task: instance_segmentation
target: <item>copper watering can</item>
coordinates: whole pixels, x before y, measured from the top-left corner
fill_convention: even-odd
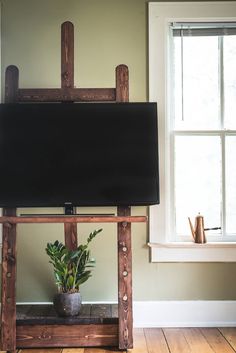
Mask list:
[[[208,228],[204,228],[204,217],[199,213],[195,218],[195,227],[193,227],[192,223],[189,217],[188,218],[192,235],[195,243],[199,243],[202,244],[207,242],[205,234],[205,231],[212,230],[217,230],[222,228],[220,227]]]

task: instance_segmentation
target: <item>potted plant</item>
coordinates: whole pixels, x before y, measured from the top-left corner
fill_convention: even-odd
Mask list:
[[[87,281],[91,275],[91,268],[95,266],[95,259],[90,257],[90,251],[88,248],[89,244],[102,229],[93,231],[88,237],[86,244],[79,245],[76,250],[70,250],[63,244],[57,240],[53,243],[47,243],[46,252],[50,258],[49,262],[53,265],[55,280],[58,288],[58,292],[55,296],[53,301],[55,309],[59,316],[73,316],[79,313],[81,306],[81,297],[79,289],[81,284]]]

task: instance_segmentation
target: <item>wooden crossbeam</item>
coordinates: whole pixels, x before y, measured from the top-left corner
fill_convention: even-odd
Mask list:
[[[61,88],[41,89],[34,89],[28,88],[30,89],[19,89],[17,95],[17,101],[20,102],[80,102],[110,101],[115,101],[116,93],[114,88],[67,88],[59,89]]]
[[[15,224],[44,223],[111,223],[134,222],[138,223],[143,222],[147,222],[147,216],[131,216],[127,214],[123,215],[115,216],[78,216],[74,215],[74,216],[34,216],[10,217],[6,216],[0,217],[0,223],[7,224]]]

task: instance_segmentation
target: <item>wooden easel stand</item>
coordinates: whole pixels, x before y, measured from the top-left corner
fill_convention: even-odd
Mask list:
[[[130,207],[117,207],[117,216],[69,216],[16,217],[16,208],[3,208],[3,215],[0,220],[3,225],[2,268],[2,285],[1,326],[1,349],[13,353],[17,348],[30,347],[68,347],[91,346],[117,346],[123,350],[133,347],[132,290],[132,261],[131,238],[131,222],[146,222],[146,217],[140,216],[135,217],[130,215]],[[101,222],[105,223],[110,222],[117,223],[118,281],[118,321],[109,322],[96,318],[96,324],[87,318],[82,323],[67,321],[59,324],[58,321],[48,323],[26,322],[16,325],[16,263],[17,259],[16,252],[16,235],[18,223],[64,223],[65,245],[70,249],[75,249],[77,245],[77,223],[84,223]],[[9,66],[6,71],[5,98],[5,103],[30,102],[65,102],[100,101],[129,102],[128,68],[124,65],[116,66],[116,88],[74,88],[74,30],[72,22],[64,22],[61,29],[61,88],[49,89],[19,89],[19,72],[16,66]]]

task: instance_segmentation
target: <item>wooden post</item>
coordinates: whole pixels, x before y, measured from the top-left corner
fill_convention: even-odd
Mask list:
[[[73,88],[74,86],[74,27],[72,23],[70,22],[64,22],[61,27],[61,87],[64,88]]]
[[[74,25],[70,22],[64,22],[61,27],[61,85],[62,89],[74,88]],[[77,247],[77,223],[65,223],[64,226],[65,246],[71,250],[75,250]]]
[[[3,224],[2,237],[2,270],[1,281],[2,285],[1,294],[1,349],[5,351],[12,352],[16,350],[16,225],[9,224]],[[19,74],[18,67],[11,65],[6,68],[5,89],[5,103],[13,103],[17,102],[18,94]],[[16,208],[6,208],[2,210],[4,216],[16,216]]]
[[[1,278],[2,282],[2,291],[1,296],[2,300],[1,311],[1,350],[8,351],[14,351],[16,348],[16,283],[16,225],[8,224],[3,224],[2,241],[2,274]],[[3,209],[3,214],[6,216],[16,216],[16,209]]]
[[[77,244],[77,223],[64,223],[64,227],[65,245],[66,247],[71,250],[75,250],[76,249],[78,245]]]
[[[19,76],[19,71],[17,67],[13,65],[9,65],[6,70],[5,83],[5,103],[13,103],[17,102],[18,98],[18,94]]]
[[[132,302],[132,260],[131,237],[131,223],[123,222],[118,224],[118,306],[119,328],[119,349],[127,349],[133,347],[133,325]],[[129,102],[129,78],[128,67],[125,65],[120,65],[116,67],[116,102]],[[118,207],[117,212],[117,216],[130,216],[131,212],[130,207]]]
[[[128,102],[129,100],[129,76],[128,67],[125,65],[120,65],[116,67],[116,101],[119,102]]]
[[[131,237],[131,223],[123,222],[118,224],[118,299],[119,335],[119,349],[127,349],[133,347],[133,326],[132,303],[132,260]],[[118,207],[118,216],[129,216],[131,212],[130,211],[130,207]]]

